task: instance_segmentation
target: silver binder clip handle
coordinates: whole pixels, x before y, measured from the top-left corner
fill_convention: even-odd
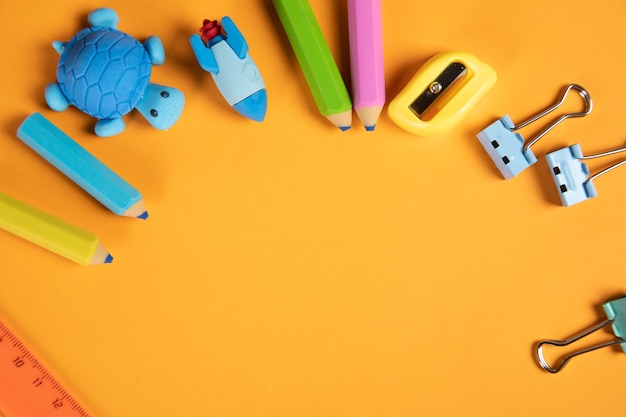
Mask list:
[[[574,357],[582,354],[613,345],[623,343],[623,339],[619,338],[593,346],[576,351],[563,357],[558,364],[554,367],[547,363],[543,354],[543,346],[547,344],[557,346],[566,346],[610,324],[613,321],[607,319],[565,340],[542,340],[537,345],[537,358],[540,365],[543,369],[551,373],[557,373]]]
[[[564,91],[559,101],[554,104],[540,113],[525,121],[517,125],[512,128],[513,131],[521,129],[554,111],[562,105],[571,90],[576,90],[583,100],[584,107],[582,111],[577,112],[567,113],[561,116],[553,122],[533,139],[526,144],[524,148],[524,152],[532,146],[540,139],[555,127],[563,121],[569,118],[574,118],[583,117],[589,114],[593,108],[592,100],[587,90],[578,84],[569,84]]]

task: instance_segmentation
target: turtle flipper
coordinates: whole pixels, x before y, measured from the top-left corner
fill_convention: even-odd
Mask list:
[[[55,111],[63,111],[67,109],[70,103],[66,97],[63,93],[58,83],[51,83],[46,86],[44,93],[46,102],[51,109]]]
[[[59,41],[54,41],[53,40],[52,45],[56,52],[60,55],[62,54],[67,44],[67,42]]]
[[[91,26],[106,27],[116,29],[119,21],[119,17],[117,13],[113,9],[109,8],[99,8],[92,11],[88,16],[88,21]]]
[[[160,65],[164,63],[165,59],[165,52],[163,44],[159,37],[155,36],[151,36],[147,38],[143,45],[147,51],[153,65]]]
[[[94,131],[97,136],[103,137],[107,137],[114,136],[124,131],[125,127],[125,123],[121,117],[117,118],[109,119],[102,119],[97,121]]]
[[[142,98],[135,107],[146,119],[153,127],[162,130],[167,130],[178,120],[184,107],[184,96],[182,92],[174,88],[151,83],[150,82]]]

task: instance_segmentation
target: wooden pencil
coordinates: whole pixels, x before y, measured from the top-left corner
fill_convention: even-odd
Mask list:
[[[311,7],[307,0],[272,0],[275,8],[283,26],[321,114],[328,118],[331,122],[344,131],[350,128],[352,119],[352,103],[348,91]]]
[[[34,113],[25,119],[18,129],[17,135],[22,141],[72,180],[115,214],[125,216],[146,219],[148,215],[140,192],[76,142],[39,113]]]
[[[113,258],[95,235],[41,210],[14,198],[5,193],[0,192],[0,228],[73,261],[83,265],[111,263]]]
[[[373,131],[375,127],[386,100],[385,87],[384,64],[382,32],[382,13],[381,0],[347,0],[349,36],[352,89],[354,107],[357,114],[368,131]]]

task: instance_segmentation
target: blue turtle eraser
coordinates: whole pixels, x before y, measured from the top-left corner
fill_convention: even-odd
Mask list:
[[[545,157],[558,192],[563,205],[568,206],[584,201],[598,195],[592,182],[588,180],[589,170],[586,164],[581,161],[583,155],[579,144],[575,144],[568,147],[557,150],[547,154]]]
[[[152,126],[160,130],[166,130],[173,126],[181,115],[185,101],[183,93],[177,89],[157,84],[152,83],[146,88],[143,99],[138,102],[136,108],[146,119]]]
[[[123,117],[134,109],[150,107],[147,113],[142,111],[143,115],[154,114],[149,110],[154,109],[171,126],[180,116],[185,100],[168,100],[164,97],[150,95],[153,85],[150,81],[152,66],[162,64],[166,56],[159,37],[151,36],[143,44],[131,36],[117,29],[118,17],[116,12],[109,8],[99,8],[90,13],[88,20],[91,26],[79,31],[67,42],[53,41],[53,47],[60,55],[56,73],[57,82],[48,85],[45,90],[45,98],[49,107],[56,111],[62,111],[71,105],[97,119],[94,131],[100,136],[113,136],[123,131],[125,127]],[[171,88],[168,97],[180,97],[182,93],[174,95]],[[155,123],[149,119],[153,126],[161,128],[162,123]],[[155,99],[168,103],[153,104]],[[148,104],[143,100],[152,100]]]
[[[612,321],[612,329],[615,336],[622,340],[621,347],[625,354],[626,352],[626,297],[622,297],[603,304],[603,308],[608,319]]]
[[[514,125],[509,116],[505,115],[487,127],[476,136],[505,179],[509,179],[515,176],[536,162],[538,160],[530,149],[524,150],[524,138],[519,134],[513,131]]]
[[[119,21],[119,17],[116,11],[110,8],[103,7],[95,9],[89,13],[88,17],[88,21],[91,26],[102,26],[106,27],[117,28]]]

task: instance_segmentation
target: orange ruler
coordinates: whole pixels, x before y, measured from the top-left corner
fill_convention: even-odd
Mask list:
[[[92,417],[68,391],[21,341],[0,318],[0,416],[15,417]]]

